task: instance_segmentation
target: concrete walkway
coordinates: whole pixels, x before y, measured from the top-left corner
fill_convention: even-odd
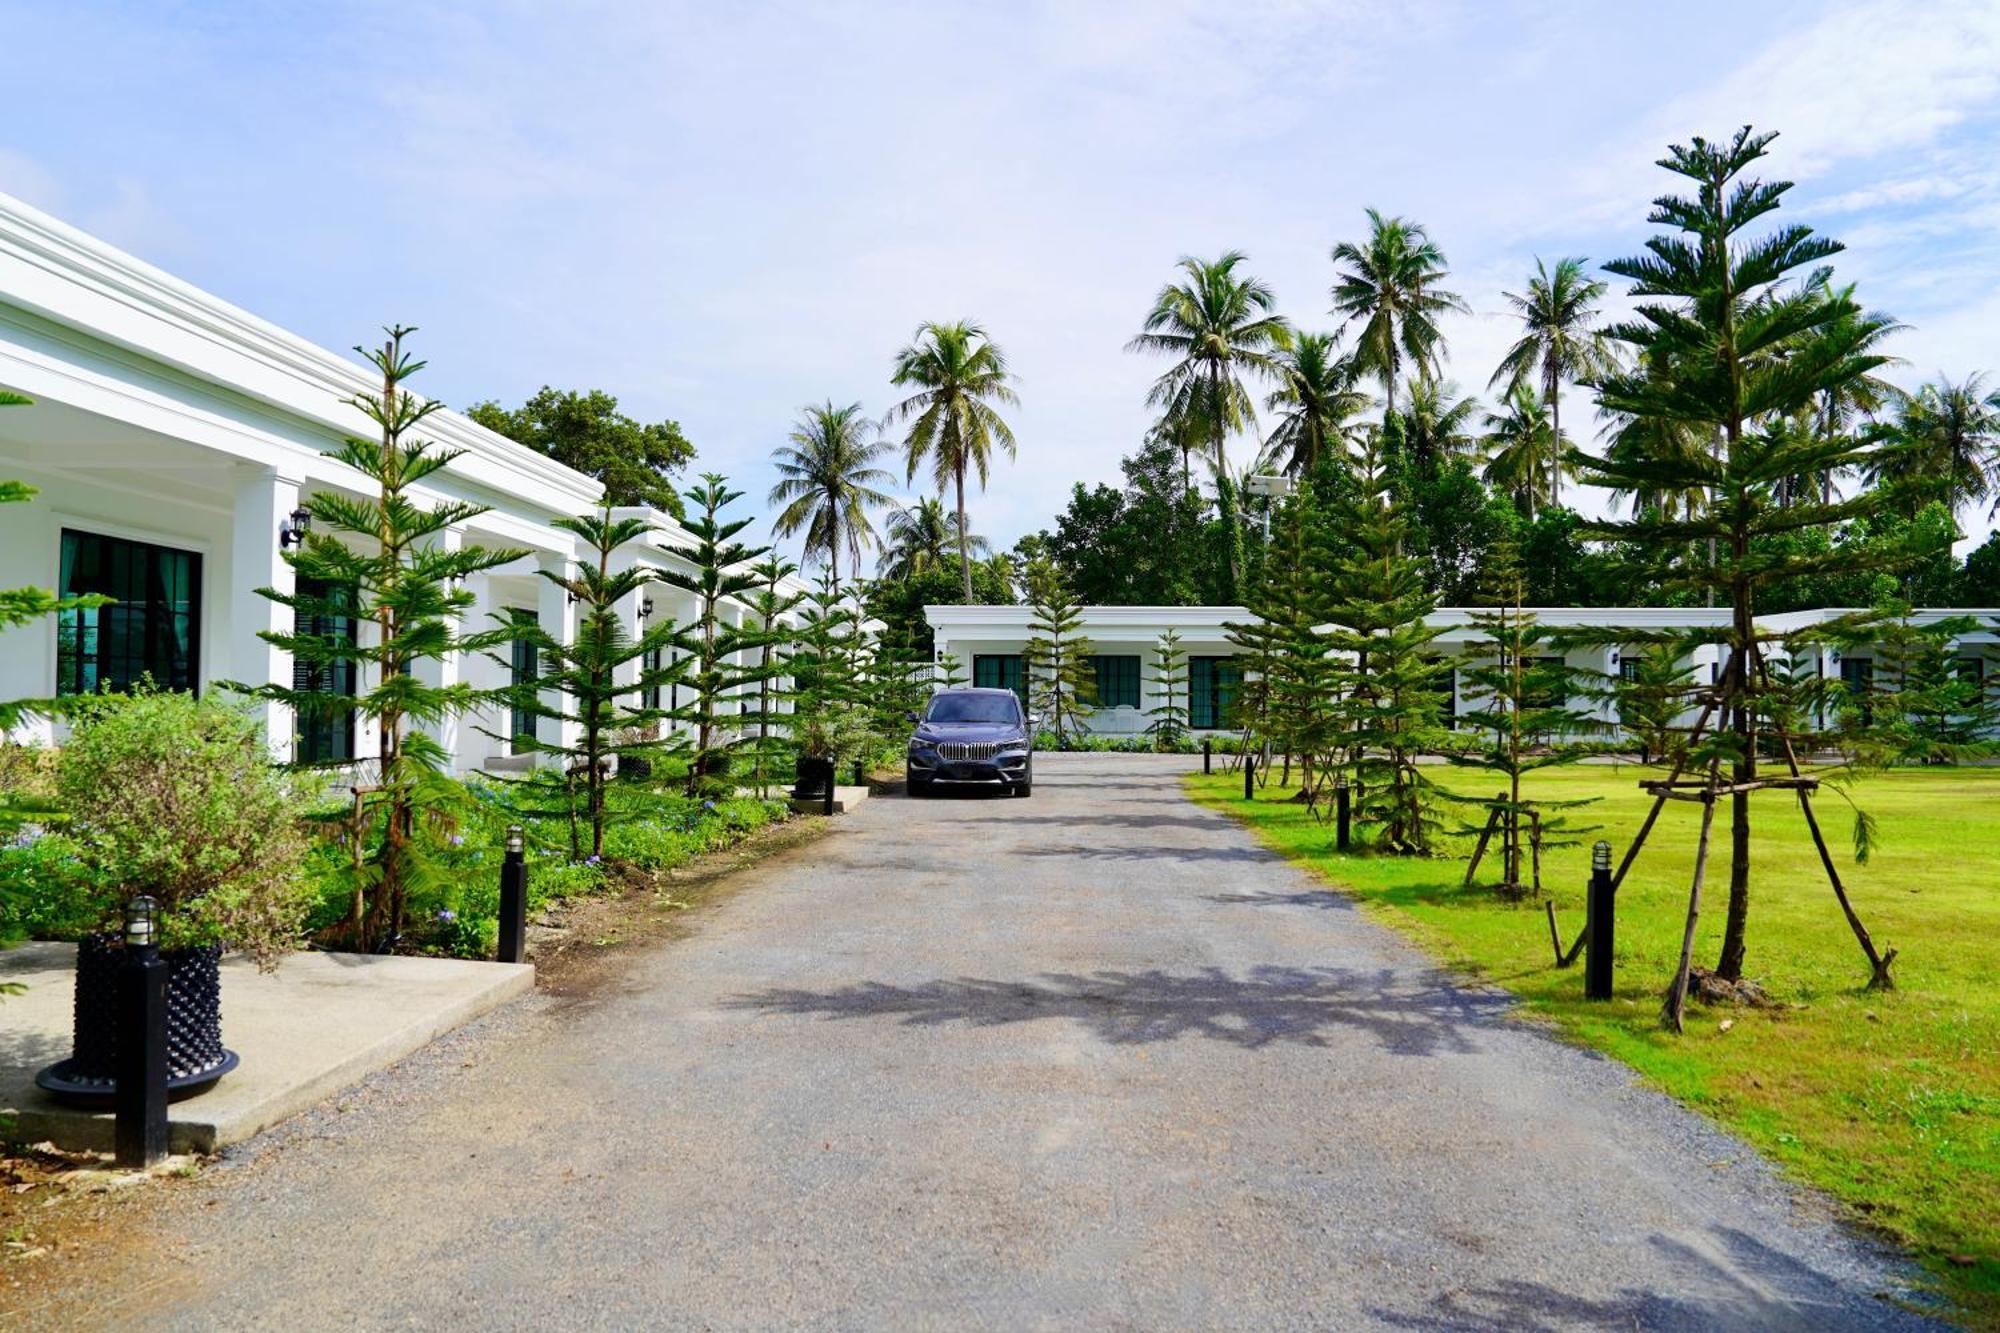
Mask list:
[[[1180,795],[1173,761],[1115,756],[1043,757],[1033,799],[870,800],[833,835],[757,872],[685,941],[624,960],[616,985],[589,998],[521,1003],[415,1060],[340,1111],[321,1111],[238,1169],[218,1171],[166,1211],[142,1295],[114,1263],[59,1313],[64,1320],[192,1327],[717,1327],[1914,1328],[1880,1293],[1902,1290],[1908,1274],[1801,1203],[1741,1145],[1632,1083],[1622,1068],[1509,1023],[1497,998],[1443,984],[1416,953]]]

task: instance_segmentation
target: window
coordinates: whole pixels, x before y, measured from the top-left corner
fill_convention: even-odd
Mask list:
[[[1840,676],[1842,684],[1852,701],[1857,705],[1863,726],[1873,724],[1873,716],[1871,696],[1873,691],[1874,664],[1871,658],[1842,657],[1840,664]]]
[[[535,681],[539,676],[539,648],[531,638],[517,638],[511,644],[511,684],[518,688]],[[515,702],[510,711],[509,736],[513,738],[512,753],[519,754],[529,752],[532,747],[521,744],[524,738],[531,741],[538,737],[539,714],[524,698]],[[538,625],[538,617],[532,609],[510,608],[509,614],[515,625],[532,627]]]
[[[58,621],[57,694],[90,695],[105,689],[124,691],[145,676],[164,689],[193,692],[198,688],[198,647],[200,628],[201,555],[93,533],[63,530],[60,551],[60,594],[66,597],[99,593],[115,600],[101,607],[63,611]]]
[[[983,688],[1011,688],[1026,708],[1027,697],[1022,658],[1019,654],[985,654],[973,656],[973,686]]]
[[[1458,670],[1455,666],[1447,669],[1443,677],[1442,692],[1443,712],[1445,725],[1450,728],[1455,728],[1458,714]]]
[[[642,674],[649,674],[661,670],[664,666],[664,648],[656,647],[646,651],[642,658]],[[641,708],[647,711],[657,710],[661,707],[662,690],[656,680],[642,691]]]
[[[1094,704],[1099,707],[1121,707],[1138,708],[1140,701],[1140,658],[1135,655],[1095,655],[1088,659],[1094,673],[1095,683]]]
[[[1189,675],[1189,725],[1196,729],[1216,729],[1228,725],[1234,696],[1241,679],[1240,672],[1233,657],[1189,657],[1188,661]]]
[[[303,763],[338,763],[355,758],[355,718],[352,706],[300,709],[295,728],[297,759]],[[319,580],[300,579],[296,593],[326,604],[314,613],[300,612],[296,617],[297,633],[352,647],[357,643],[357,624],[352,612],[355,594],[353,587],[336,585]],[[356,662],[352,659],[313,662],[294,655],[293,688],[298,691],[352,699],[356,693]]]
[[[1639,658],[1629,653],[1621,657],[1620,668],[1620,680],[1626,684],[1630,684],[1638,680],[1641,663]]]
[[[1566,706],[1568,701],[1566,658],[1562,656],[1541,656],[1531,659],[1533,666],[1547,672],[1557,683],[1546,692],[1537,692],[1545,696],[1530,700],[1530,705],[1536,707],[1561,708]]]

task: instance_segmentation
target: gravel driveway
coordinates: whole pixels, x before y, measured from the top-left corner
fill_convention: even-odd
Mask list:
[[[1494,995],[1448,985],[1415,952],[1178,792],[1176,759],[1044,755],[1032,799],[871,800],[829,837],[759,870],[686,940],[625,958],[614,985],[585,1000],[531,999],[300,1123],[168,1209],[153,1283],[121,1301],[116,1273],[61,1312],[78,1322],[283,1327],[734,1327],[1915,1328],[1882,1294],[1906,1291],[1907,1269],[1832,1225],[1742,1146],[1632,1082],[1622,1067],[1510,1023]]]

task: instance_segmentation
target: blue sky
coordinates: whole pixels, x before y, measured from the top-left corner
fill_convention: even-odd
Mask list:
[[[1668,141],[1751,123],[1782,131],[1769,172],[1799,181],[1787,211],[1849,244],[1838,266],[1867,303],[1906,321],[1899,380],[2000,368],[2000,4],[1939,0],[1836,3],[1230,3],[685,5],[664,3],[0,3],[9,53],[0,186],[320,344],[345,349],[391,319],[419,325],[427,391],[458,406],[486,396],[514,403],[542,384],[610,389],[640,416],[675,416],[702,452],[761,502],[769,456],[801,404],[826,398],[886,409],[890,358],[921,319],[978,318],[1020,372],[1019,456],[974,503],[976,529],[1005,542],[1048,522],[1073,481],[1110,480],[1148,421],[1142,397],[1160,366],[1120,350],[1178,256],[1241,249],[1300,326],[1328,327],[1329,246],[1360,234],[1367,204],[1422,220],[1443,248],[1474,314],[1449,326],[1453,378],[1480,391],[1511,334],[1500,293],[1519,288],[1533,257],[1626,255],[1643,241],[1647,202],[1668,180],[1652,163]]]

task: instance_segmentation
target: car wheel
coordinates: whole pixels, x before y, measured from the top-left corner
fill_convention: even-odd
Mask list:
[[[932,779],[918,776],[906,772],[906,787],[908,796],[912,798],[924,798],[930,794]]]
[[[1030,769],[1024,779],[1013,787],[1012,791],[1015,796],[1023,798],[1029,797],[1032,792],[1032,770]]]

